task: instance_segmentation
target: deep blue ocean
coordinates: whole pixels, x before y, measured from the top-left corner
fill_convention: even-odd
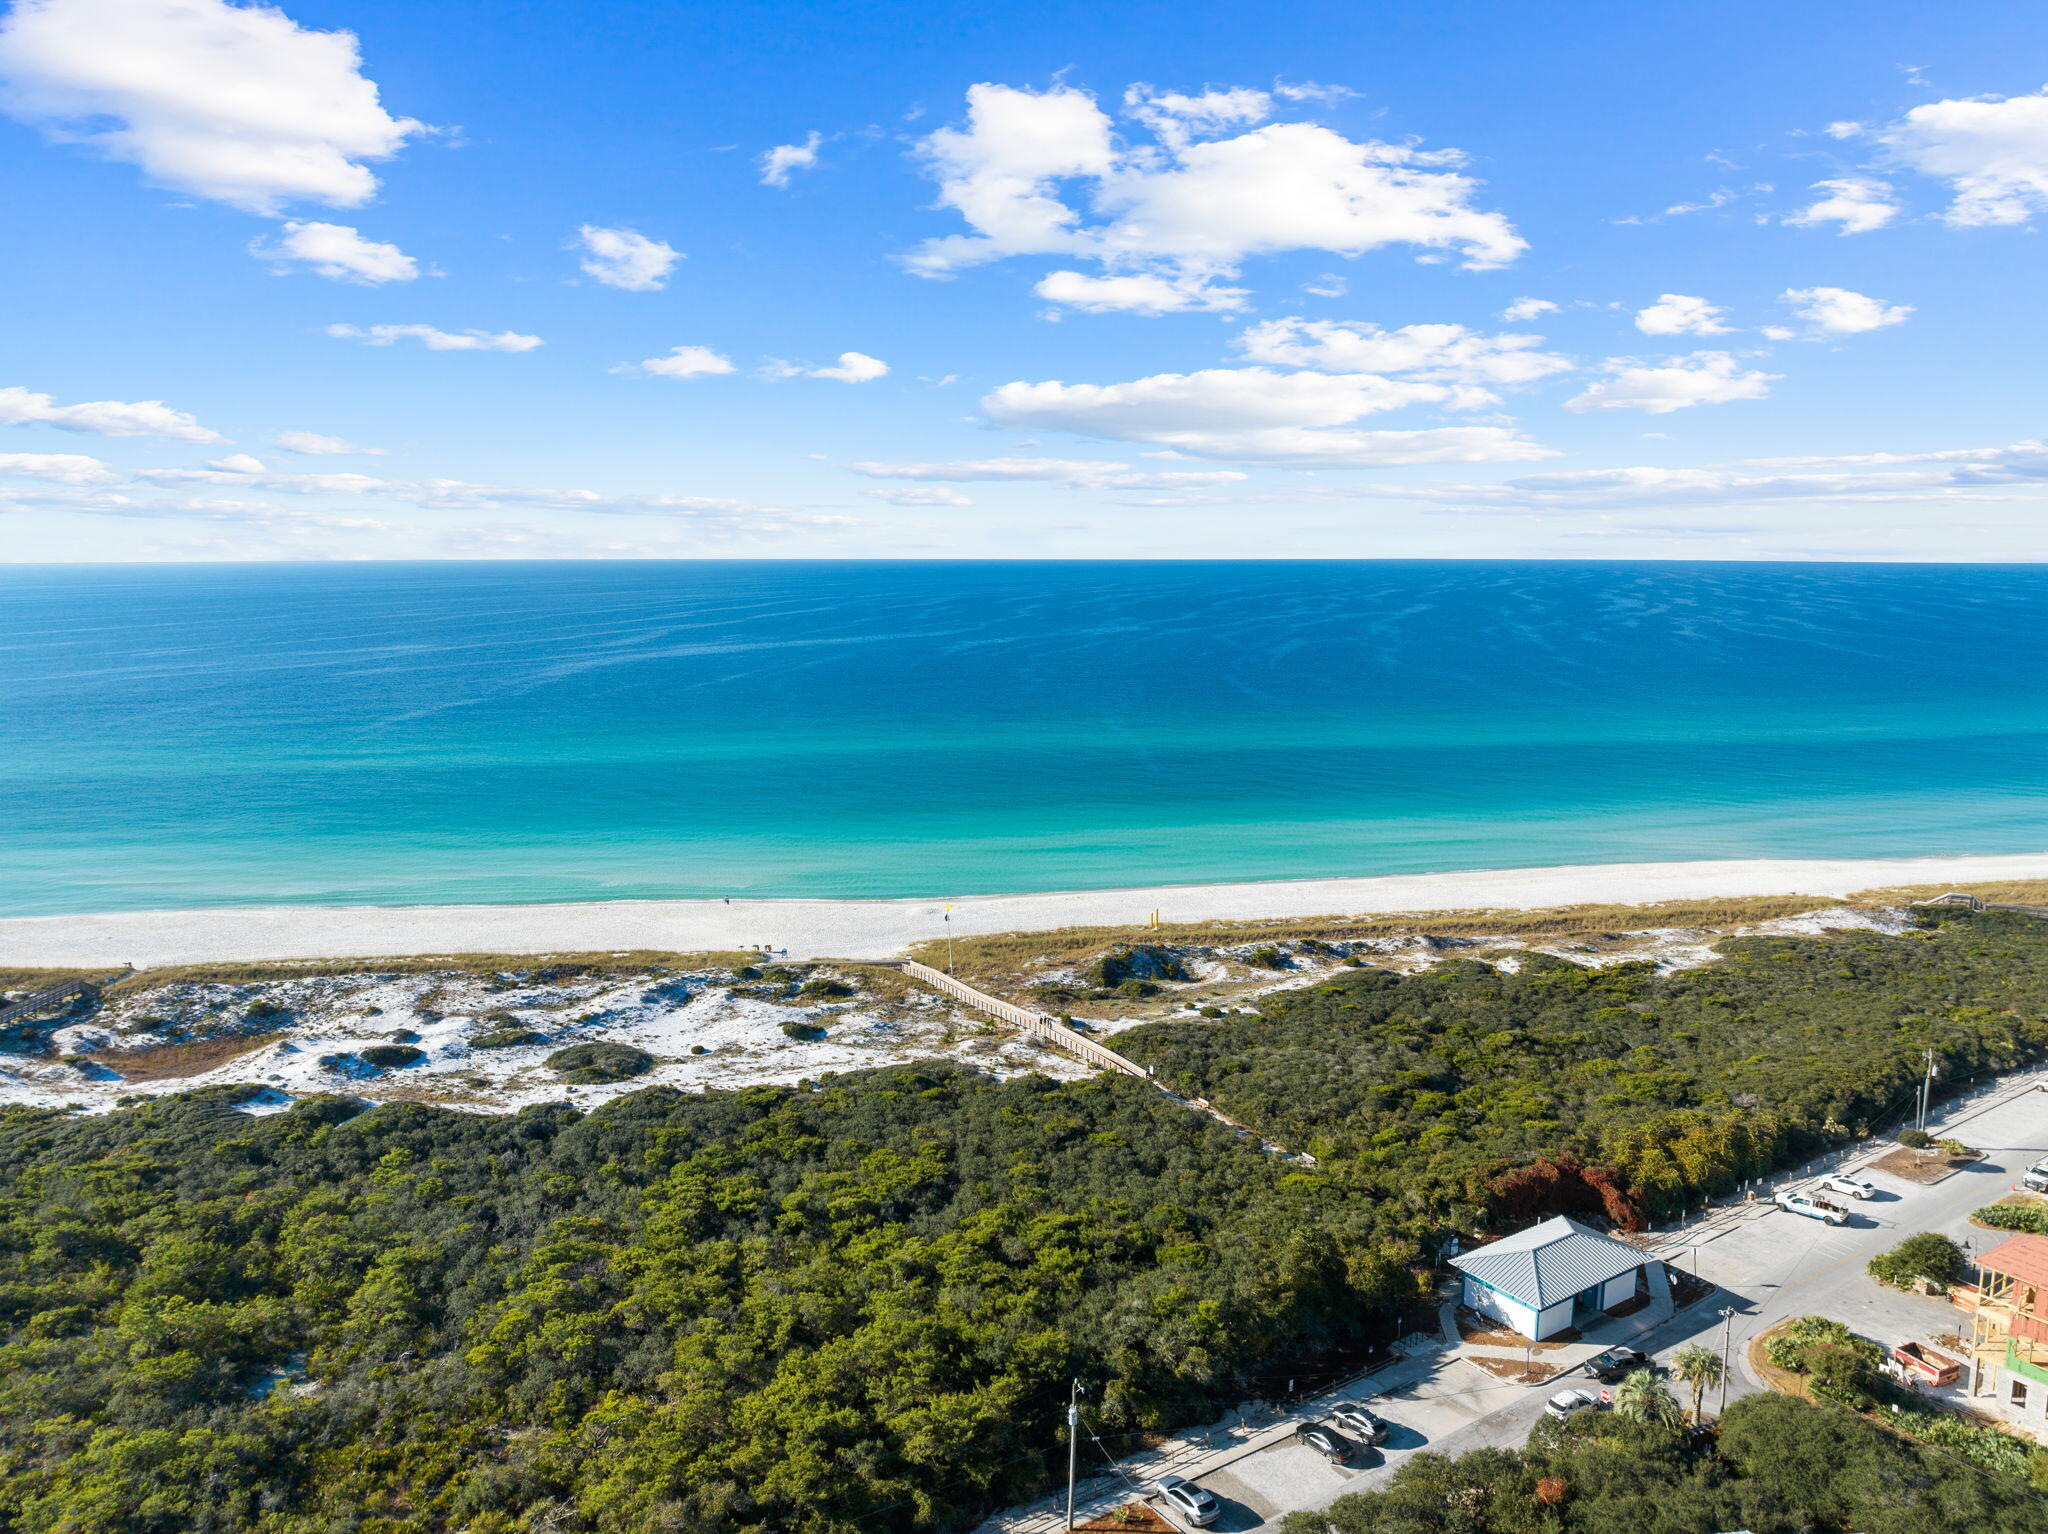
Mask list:
[[[682,562],[0,567],[0,915],[282,902],[516,902],[674,896],[918,896],[1644,860],[2040,851],[2048,845],[2048,567],[1346,561],[1230,563]]]

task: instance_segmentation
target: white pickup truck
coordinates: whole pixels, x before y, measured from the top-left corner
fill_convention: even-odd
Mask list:
[[[1838,1226],[1845,1225],[1849,1218],[1848,1210],[1816,1195],[1804,1191],[1788,1190],[1775,1194],[1774,1201],[1778,1206],[1790,1212]]]

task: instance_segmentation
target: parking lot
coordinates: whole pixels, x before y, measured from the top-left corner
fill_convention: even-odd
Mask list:
[[[1122,1474],[1094,1483],[1084,1509],[1103,1513],[1145,1491],[1167,1470],[1200,1482],[1225,1503],[1211,1528],[1225,1534],[1268,1534],[1291,1512],[1322,1508],[1346,1494],[1379,1486],[1411,1455],[1425,1449],[1454,1455],[1485,1446],[1520,1446],[1555,1391],[1588,1382],[1580,1366],[1601,1348],[1626,1341],[1661,1362],[1693,1340],[1730,1350],[1729,1400],[1765,1388],[1743,1368],[1747,1342],[1781,1319],[1811,1313],[1828,1315],[1887,1345],[1954,1329],[1959,1314],[1943,1301],[1882,1288],[1863,1272],[1868,1259],[1917,1231],[1941,1231],[1981,1251],[1997,1237],[1968,1225],[1969,1213],[2007,1192],[2025,1167],[2048,1153],[2048,1073],[2019,1073],[1948,1106],[1928,1126],[1985,1152],[1985,1158],[1926,1187],[1867,1167],[1894,1143],[1873,1140],[1814,1162],[1755,1190],[1756,1202],[1733,1198],[1643,1243],[1667,1262],[1716,1286],[1713,1293],[1684,1310],[1603,1323],[1567,1353],[1545,1355],[1571,1368],[1540,1385],[1499,1380],[1469,1360],[1487,1350],[1458,1342],[1450,1325],[1412,1357],[1349,1384],[1280,1418],[1242,1414],[1122,1463]],[[1346,1399],[1364,1402],[1394,1425],[1383,1450],[1368,1451],[1351,1467],[1333,1465],[1294,1440],[1294,1428]],[[1850,1222],[1840,1228],[1777,1209],[1768,1202],[1771,1193],[1837,1169],[1855,1170],[1878,1188],[1875,1198],[1849,1202]],[[1048,1534],[1064,1525],[1058,1498],[990,1520],[978,1534]]]

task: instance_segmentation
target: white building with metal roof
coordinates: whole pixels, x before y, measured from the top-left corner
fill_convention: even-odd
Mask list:
[[[1669,1292],[1661,1261],[1628,1244],[1561,1215],[1451,1260],[1463,1276],[1463,1304],[1538,1341],[1571,1327],[1588,1325],[1637,1295]]]

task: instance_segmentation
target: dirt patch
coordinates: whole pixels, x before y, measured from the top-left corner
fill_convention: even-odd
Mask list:
[[[1766,1343],[1790,1328],[1798,1318],[1792,1318],[1772,1326],[1748,1343],[1747,1358],[1750,1369],[1773,1391],[1807,1400],[1812,1399],[1805,1377],[1771,1364],[1764,1351]]]
[[[1465,1354],[1465,1359],[1494,1377],[1512,1383],[1533,1385],[1546,1382],[1565,1371],[1563,1365],[1544,1362],[1532,1363],[1510,1358],[1498,1358]]]
[[[1077,1523],[1075,1529],[1093,1534],[1178,1534],[1176,1527],[1155,1510],[1139,1502],[1132,1502],[1109,1513]]]
[[[1974,1152],[1968,1155],[1956,1156],[1940,1151],[1919,1151],[1899,1148],[1869,1164],[1876,1169],[1919,1185],[1931,1185],[1982,1158]]]
[[[1554,1351],[1580,1339],[1576,1329],[1569,1329],[1541,1342],[1535,1342],[1495,1320],[1461,1306],[1457,1313],[1457,1325],[1463,1342],[1484,1346],[1529,1349],[1539,1352]]]
[[[178,1079],[199,1075],[262,1048],[283,1035],[275,1030],[266,1033],[225,1036],[181,1044],[169,1044],[136,1049],[97,1052],[90,1057],[92,1062],[112,1070],[129,1082]]]

